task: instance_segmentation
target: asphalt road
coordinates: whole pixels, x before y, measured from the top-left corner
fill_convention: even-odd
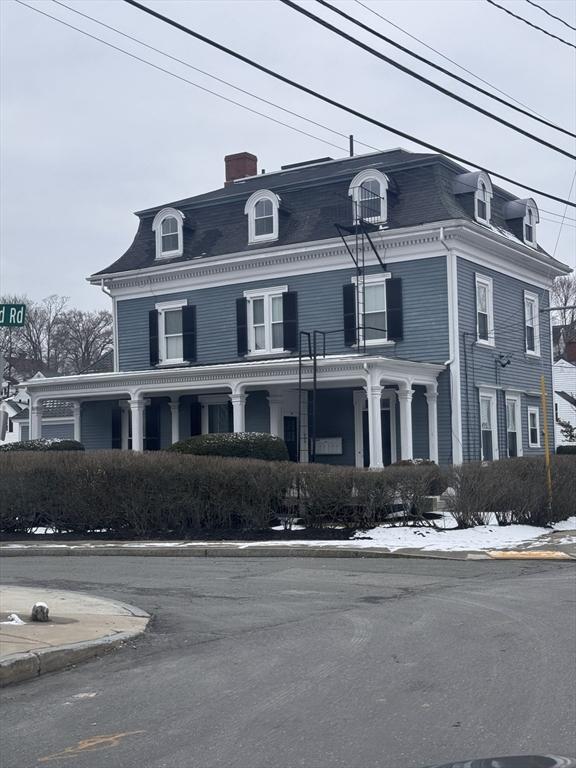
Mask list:
[[[471,757],[538,752],[572,755],[576,754],[576,571],[573,564],[412,560],[292,559],[63,557],[7,558],[0,566],[2,582],[79,590],[132,603],[155,615],[147,635],[126,648],[79,667],[5,689],[2,694],[0,761],[2,768],[29,768],[41,766],[95,768],[409,768]]]

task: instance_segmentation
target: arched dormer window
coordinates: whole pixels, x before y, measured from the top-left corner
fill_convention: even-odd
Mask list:
[[[181,256],[183,252],[183,224],[184,216],[179,210],[171,208],[166,208],[157,213],[153,222],[152,228],[156,235],[156,258],[170,258]]]
[[[279,233],[279,219],[278,214],[280,199],[276,194],[269,190],[259,190],[251,195],[246,203],[244,212],[248,217],[248,223],[249,243],[255,243],[271,241],[278,239]]]
[[[534,246],[537,244],[536,237],[536,224],[539,223],[539,214],[538,209],[534,201],[530,199],[526,202],[525,214],[523,220],[523,238],[525,243]]]
[[[383,173],[374,169],[366,169],[355,176],[350,185],[349,190],[353,205],[353,217],[355,222],[361,219],[371,223],[384,223],[387,219],[387,201],[388,179]]]
[[[491,219],[491,210],[492,188],[489,177],[485,173],[481,173],[478,178],[478,185],[475,194],[475,217],[478,222],[489,224]]]

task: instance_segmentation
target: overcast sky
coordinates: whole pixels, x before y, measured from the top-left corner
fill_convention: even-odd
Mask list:
[[[271,171],[282,165],[328,155],[335,158],[347,155],[347,141],[256,101],[99,26],[50,0],[25,0],[34,7],[84,29],[176,73],[339,145],[340,149],[270,122],[119,53],[11,0],[0,0],[2,31],[2,196],[0,293],[25,293],[37,300],[52,293],[69,296],[72,305],[90,309],[108,307],[108,299],[84,278],[115,261],[128,247],[138,226],[133,211],[215,189],[223,184],[224,155],[246,150],[258,155],[260,169]],[[275,0],[144,0],[148,5],[213,38],[389,124],[530,185],[567,198],[576,170],[573,162],[430,89],[316,25]],[[573,131],[576,127],[575,50],[541,34],[480,0],[366,0],[370,7],[552,121]],[[63,0],[66,4],[222,78],[378,148],[402,147],[418,151],[418,146],[324,105],[247,67],[118,0]],[[352,27],[351,33],[420,72],[547,139],[573,150],[569,138],[492,102]],[[340,7],[392,38],[450,68],[454,68],[352,0],[345,0]],[[574,43],[574,32],[522,0],[500,0],[502,5]],[[567,220],[562,229],[555,257],[576,266],[576,222]],[[558,218],[545,211],[539,230],[540,245],[554,253],[560,227]],[[570,0],[538,0],[541,4],[576,27],[576,4]],[[562,214],[565,206],[534,195],[540,209]],[[309,1],[308,8],[333,21],[331,12]],[[523,198],[530,195],[521,189],[504,185]],[[568,217],[576,220],[576,209],[568,208]]]

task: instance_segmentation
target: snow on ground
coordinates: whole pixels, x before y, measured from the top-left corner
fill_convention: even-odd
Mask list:
[[[553,527],[555,531],[576,531],[576,515],[572,516],[566,520],[555,523]]]

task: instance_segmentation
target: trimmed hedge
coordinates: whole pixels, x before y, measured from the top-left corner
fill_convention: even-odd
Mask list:
[[[557,447],[556,452],[559,455],[576,455],[576,444],[572,445],[562,445]]]
[[[74,440],[66,439],[52,439],[40,438],[31,440],[8,443],[4,445],[0,446],[0,451],[4,452],[17,451],[84,451],[85,449],[82,443]]]
[[[197,455],[258,459],[268,461],[287,461],[289,457],[285,442],[281,438],[265,433],[211,433],[192,437],[174,444],[166,450],[173,452]]]
[[[529,457],[506,459],[485,464],[474,462],[452,468],[450,482],[452,493],[446,496],[448,505],[460,528],[486,524],[494,515],[501,526],[514,523],[546,526],[576,514],[576,458],[569,456],[554,456],[551,462],[552,488],[552,501],[550,505],[544,457]]]

